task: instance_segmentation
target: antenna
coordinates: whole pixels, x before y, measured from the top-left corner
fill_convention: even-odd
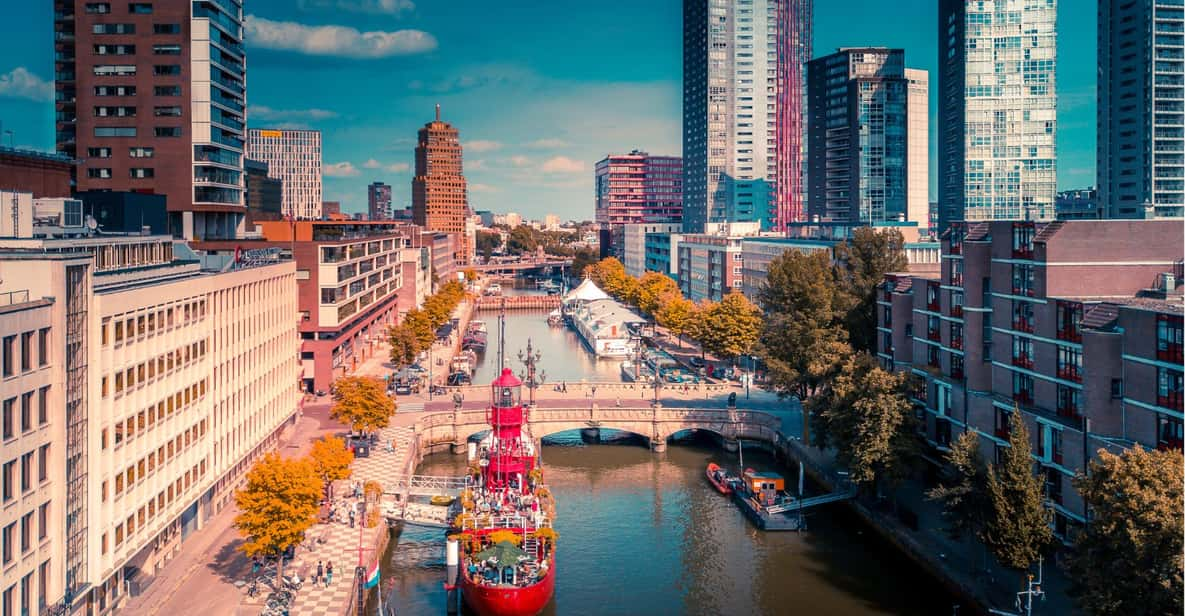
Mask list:
[[[440,110],[440,104],[436,104],[435,107],[435,119],[436,123],[441,121]]]
[[[498,374],[500,375],[502,371],[506,366],[505,359],[505,328],[506,306],[506,297],[503,295],[500,302],[499,325],[498,363]]]

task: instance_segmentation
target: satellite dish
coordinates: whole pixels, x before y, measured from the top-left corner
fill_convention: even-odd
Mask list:
[[[94,231],[98,229],[98,224],[95,218],[91,215],[87,215],[85,221],[86,226],[89,230]]]

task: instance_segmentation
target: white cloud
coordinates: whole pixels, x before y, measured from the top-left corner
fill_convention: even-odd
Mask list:
[[[353,27],[334,25],[312,26],[295,22],[275,21],[248,14],[245,21],[245,36],[249,45],[259,48],[297,52],[308,55],[335,56],[354,58],[376,58],[423,53],[436,49],[437,41],[431,34],[420,30],[406,29],[392,32],[382,31],[361,32]]]
[[[525,156],[520,155],[516,155],[509,158],[509,162],[516,167],[525,167],[531,164],[531,159]]]
[[[332,163],[324,165],[322,171],[323,176],[332,177],[357,177],[361,172],[351,163],[347,161],[346,162]]]
[[[300,0],[299,5],[300,10],[327,9],[336,9],[354,12],[398,15],[403,12],[414,10],[415,4],[410,0]]]
[[[478,159],[465,162],[464,167],[466,171],[475,170],[481,170],[486,169],[486,161],[483,159]]]
[[[21,98],[39,102],[52,102],[54,97],[54,86],[52,82],[46,81],[22,67],[18,67],[5,74],[0,74],[0,97],[15,98]]]
[[[523,144],[527,147],[534,149],[556,149],[568,146],[567,142],[557,138],[543,138]]]
[[[472,183],[467,186],[471,192],[484,193],[494,193],[502,191],[497,187],[482,183]]]
[[[472,152],[486,152],[501,149],[502,145],[499,141],[485,140],[473,140],[462,143],[463,148]]]
[[[381,168],[382,164],[378,161],[372,158],[363,163],[363,167],[369,169],[374,169]]]
[[[584,163],[580,161],[571,159],[565,156],[557,156],[547,160],[540,166],[540,170],[545,173],[568,174],[584,172]]]
[[[386,171],[397,173],[401,173],[406,172],[410,170],[410,165],[407,163],[394,163],[385,167]]]
[[[298,120],[322,120],[334,118],[338,116],[336,112],[317,108],[282,110],[260,105],[248,105],[247,114],[252,120],[273,121]]]

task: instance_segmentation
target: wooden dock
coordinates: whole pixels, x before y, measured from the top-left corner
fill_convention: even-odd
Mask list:
[[[560,307],[562,298],[558,295],[525,295],[523,296],[482,296],[477,299],[476,307],[477,311],[485,311],[500,310],[504,307],[508,310],[553,310]]]

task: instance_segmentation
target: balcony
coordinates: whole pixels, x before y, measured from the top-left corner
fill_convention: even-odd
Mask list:
[[[1082,415],[1081,415],[1078,407],[1074,406],[1059,406],[1056,411],[1058,417],[1074,421],[1075,422],[1080,423],[1082,419]]]
[[[1052,453],[1051,457],[1052,463],[1060,465],[1063,463],[1063,454],[1059,451]],[[1058,502],[1060,503],[1060,499]]]
[[[1010,437],[1010,430],[1007,424],[1001,426],[997,426],[994,431],[994,435],[998,438],[1006,440]]]
[[[1158,348],[1156,356],[1158,360],[1177,363],[1184,361],[1183,356],[1182,345],[1178,344],[1170,344],[1164,349]]]
[[[940,303],[938,299],[933,300],[927,303],[927,310],[931,312],[940,312]]]
[[[963,350],[963,340],[960,336],[960,338],[952,338],[950,342],[950,348],[958,350]]]
[[[1162,407],[1179,411],[1183,411],[1183,400],[1181,392],[1175,392],[1165,395],[1158,394],[1157,399],[1157,405]]]
[[[951,307],[950,316],[957,318],[963,318],[963,307],[960,303],[960,305],[954,305]]]
[[[1023,259],[1032,259],[1034,255],[1032,244],[1012,248],[1012,258]]]
[[[1018,405],[1031,406],[1033,403],[1033,396],[1032,392],[1026,391],[1021,391],[1017,392],[1014,392],[1012,396],[1013,401]]]
[[[936,341],[941,342],[941,334],[940,330],[927,330],[927,339],[932,341]]]
[[[1033,333],[1034,329],[1032,321],[1025,319],[1014,319],[1012,323],[1012,329],[1016,331],[1028,333]]]
[[[1012,356],[1012,365],[1028,369],[1033,369],[1033,359],[1026,354]]]
[[[950,284],[953,286],[962,287],[964,283],[964,279],[962,273],[952,273],[950,277]]]
[[[1081,331],[1075,327],[1073,328],[1065,328],[1057,330],[1057,339],[1067,341],[1081,343]]]
[[[1075,382],[1081,383],[1082,379],[1080,370],[1075,366],[1059,366],[1056,373],[1058,378]]]
[[[1032,287],[1027,285],[1018,285],[1014,284],[1012,287],[1012,294],[1016,296],[1025,297],[1034,297],[1034,291]]]
[[[1181,439],[1166,439],[1162,438],[1157,445],[1157,449],[1163,451],[1181,451],[1185,445]]]

